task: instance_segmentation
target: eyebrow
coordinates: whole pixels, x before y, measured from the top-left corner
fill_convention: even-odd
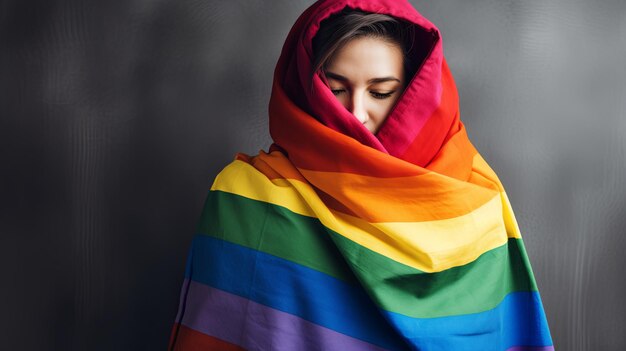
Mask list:
[[[391,76],[386,76],[388,77],[373,78],[367,81],[368,84],[385,82],[390,81],[394,81],[401,82],[398,78]],[[347,81],[349,80],[345,77],[335,73],[326,71],[325,75],[331,78],[341,81]]]

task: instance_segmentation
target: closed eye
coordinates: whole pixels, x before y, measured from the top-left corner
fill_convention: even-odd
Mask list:
[[[388,98],[396,92],[392,91],[388,93],[381,93],[373,91],[370,91],[370,93],[374,98],[379,99],[386,99]],[[336,96],[346,92],[346,90],[344,89],[331,89],[332,93]]]
[[[370,92],[370,93],[374,98],[379,99],[385,99],[390,97],[395,91],[392,91],[388,93],[382,93],[371,91]]]

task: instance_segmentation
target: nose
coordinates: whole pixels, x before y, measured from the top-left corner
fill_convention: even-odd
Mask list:
[[[350,112],[362,123],[366,123],[369,118],[362,95],[358,93],[353,93],[351,100]]]

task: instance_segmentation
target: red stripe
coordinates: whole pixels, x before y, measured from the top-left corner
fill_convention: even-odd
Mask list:
[[[428,173],[428,170],[423,169],[362,144],[351,137],[335,131],[325,126],[297,107],[287,96],[280,84],[275,79],[270,102],[270,132],[273,139],[285,149],[290,160],[296,167],[319,171],[353,173],[383,178],[390,177],[414,176]]]
[[[441,147],[444,142],[448,140],[452,133],[456,133],[459,128],[459,121],[458,98],[454,81],[445,59],[442,61],[442,80],[443,90],[440,104],[430,117],[418,135],[407,149],[405,153],[400,157],[407,161],[420,165],[428,165]]]
[[[235,351],[241,351],[245,349],[209,335],[204,334],[180,324],[176,323],[173,328],[168,350],[173,351],[201,351],[212,350]]]

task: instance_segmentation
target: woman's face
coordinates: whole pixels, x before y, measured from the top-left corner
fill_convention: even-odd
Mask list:
[[[375,134],[389,114],[392,108],[404,89],[404,71],[402,50],[400,46],[378,38],[362,37],[351,40],[338,50],[326,66],[325,73],[332,92],[340,102],[347,109],[367,128]]]

